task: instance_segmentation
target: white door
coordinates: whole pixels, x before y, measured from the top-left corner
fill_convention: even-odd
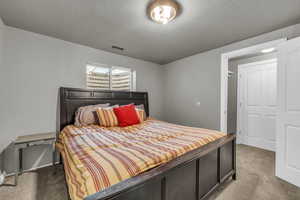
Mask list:
[[[276,122],[277,78],[277,62],[275,58],[271,60],[269,60],[246,64],[238,66],[238,102],[238,139],[240,143],[257,147],[273,151],[275,151],[275,140],[276,136],[275,132],[276,128]]]
[[[279,46],[278,65],[278,109],[276,133],[277,146],[276,149],[276,176],[281,178],[300,187],[300,38],[296,38],[288,41],[285,43]]]

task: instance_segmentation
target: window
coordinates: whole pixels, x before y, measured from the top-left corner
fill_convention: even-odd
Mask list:
[[[136,87],[136,75],[135,71],[132,70],[128,68],[103,65],[96,64],[98,65],[91,64],[87,64],[86,69],[87,87],[90,88],[106,90],[117,90],[134,91]]]

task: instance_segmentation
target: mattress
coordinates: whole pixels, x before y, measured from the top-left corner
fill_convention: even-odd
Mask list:
[[[77,127],[73,125],[66,126],[61,132],[57,145],[63,157],[65,174],[71,200],[79,200],[129,178],[136,176],[150,169],[170,161],[175,158],[224,136],[227,134],[218,131],[177,125],[153,119],[148,119],[144,122],[137,125],[126,127],[102,127],[95,125],[81,127]]]

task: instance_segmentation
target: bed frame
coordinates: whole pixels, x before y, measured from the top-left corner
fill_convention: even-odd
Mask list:
[[[201,200],[205,199],[223,183],[229,178],[236,179],[236,137],[232,133],[226,136],[183,155],[167,163],[147,171],[139,175],[121,182],[85,198],[85,200],[185,200]],[[122,105],[132,103],[144,105],[148,117],[149,115],[148,92],[133,92],[107,91],[86,89],[64,88],[60,88],[60,131],[67,125],[74,123],[74,116],[78,107],[86,105],[105,103],[117,104]]]

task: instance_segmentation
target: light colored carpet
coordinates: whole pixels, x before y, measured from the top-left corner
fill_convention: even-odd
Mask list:
[[[213,194],[209,200],[300,200],[300,188],[286,182],[276,177],[275,176],[275,153],[270,151],[260,149],[244,145],[237,145],[237,181],[229,181],[223,186],[218,189],[218,191]]]
[[[238,174],[236,182],[229,180],[226,184],[218,189],[208,200],[300,200],[300,188],[292,185],[275,177],[275,154],[272,152],[259,149],[243,145],[238,145],[237,150],[237,170]],[[27,173],[25,173],[19,177],[19,183],[17,187],[5,186],[0,187],[0,200],[67,200],[67,192],[62,168],[59,167],[56,174],[54,174],[54,169],[50,167]],[[12,178],[7,178],[8,182],[12,181]]]

